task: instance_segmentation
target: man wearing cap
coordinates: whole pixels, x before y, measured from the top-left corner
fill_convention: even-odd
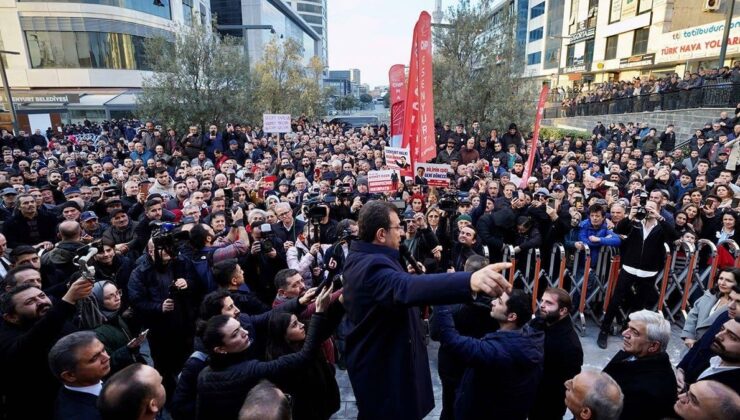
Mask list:
[[[59,206],[59,207],[63,220],[78,221],[81,214],[81,208],[79,204],[75,201],[68,201]]]
[[[518,129],[516,124],[511,123],[507,132],[502,135],[501,139],[501,143],[503,147],[503,150],[509,150],[510,145],[514,144],[517,149],[524,145],[524,141],[522,136]]]
[[[453,159],[460,161],[459,152],[455,150],[456,143],[454,139],[448,138],[446,148],[440,151],[439,152],[436,159],[436,163],[441,164],[450,164]]]
[[[88,239],[89,241],[96,240],[101,238],[104,232],[108,228],[108,224],[100,223],[96,213],[92,211],[87,211],[82,213],[80,217],[81,225],[83,229],[83,240]]]
[[[103,232],[102,238],[115,244],[114,247],[117,253],[121,253],[131,257],[138,255],[138,254],[131,255],[132,250],[135,245],[136,241],[135,231],[137,226],[136,222],[130,220],[127,214],[123,209],[119,208],[110,212],[110,218],[111,226]]]
[[[18,192],[15,188],[11,187],[5,187],[0,193],[2,196],[2,202],[0,202],[0,221],[5,221],[11,217],[15,208],[15,203]]]

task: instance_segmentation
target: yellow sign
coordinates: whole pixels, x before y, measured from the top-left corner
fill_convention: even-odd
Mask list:
[[[623,0],[621,12],[621,18],[626,18],[631,17],[636,15],[637,10],[638,0]]]

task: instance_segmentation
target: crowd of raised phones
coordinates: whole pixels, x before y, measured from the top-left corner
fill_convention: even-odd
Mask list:
[[[614,320],[623,327],[629,343],[602,372],[581,369],[584,354],[570,318],[578,305],[579,291],[570,285],[539,289],[539,315],[552,330],[520,372],[525,381],[504,391],[528,418],[562,418],[567,406],[576,418],[733,418],[740,413],[740,326],[734,318],[740,299],[740,276],[731,253],[720,254],[713,289],[704,284],[692,299],[682,335],[689,352],[675,372],[666,353],[671,327],[654,309],[659,293],[638,279],[655,277],[665,259],[664,242],[673,250],[682,243],[739,241],[740,189],[738,182],[740,116],[722,113],[688,139],[677,138],[672,127],[650,127],[640,123],[598,124],[587,137],[542,138],[533,150],[531,136],[512,124],[505,130],[482,131],[481,124],[436,123],[436,163],[449,165],[449,187],[432,187],[423,176],[401,176],[395,191],[369,193],[367,172],[388,168],[383,149],[390,143],[387,126],[348,128],[300,118],[293,121],[293,133],[273,135],[247,124],[192,126],[184,133],[146,121],[126,120],[68,125],[30,133],[0,133],[3,157],[0,166],[0,373],[0,419],[269,418],[328,419],[342,407],[334,367],[344,368],[343,346],[348,329],[343,321],[342,270],[351,242],[358,239],[358,214],[370,200],[394,201],[403,226],[405,250],[421,265],[408,270],[430,273],[462,271],[515,257],[523,273],[535,248],[548,264],[553,248],[562,245],[569,265],[588,248],[594,265],[603,246],[620,251],[625,272],[607,310],[600,297],[594,304],[604,318],[598,344],[604,348]],[[460,410],[459,384],[469,379],[449,337],[447,317],[431,318],[432,337],[441,341],[439,374],[445,387],[443,418],[489,418],[488,414]],[[532,316],[525,292],[511,292],[501,321],[491,313],[491,302],[483,300],[453,310],[454,326],[462,335],[480,338],[504,327],[507,313]],[[702,254],[697,266],[710,266],[714,261]],[[526,162],[534,154],[533,171],[525,173]],[[583,262],[571,271],[583,277]]]

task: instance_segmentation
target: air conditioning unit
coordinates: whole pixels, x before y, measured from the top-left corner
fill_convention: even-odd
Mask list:
[[[721,4],[721,0],[703,0],[703,10],[708,12],[712,12],[720,10],[719,9]]]

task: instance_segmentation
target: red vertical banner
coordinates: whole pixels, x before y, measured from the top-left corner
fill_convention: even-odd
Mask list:
[[[534,126],[531,148],[520,185],[519,187],[523,189],[527,187],[527,182],[533,171],[534,159],[537,151],[540,127],[541,122],[544,110],[544,106],[549,92],[549,85],[543,85],[538,102]]]
[[[389,73],[389,83],[390,89],[389,94],[390,98],[391,118],[391,145],[394,147],[401,147],[404,122],[405,101],[407,92],[406,82],[405,67],[402,63],[391,66]]]
[[[404,116],[403,140],[402,147],[408,147],[410,151],[412,167],[417,162],[427,162],[436,156],[432,81],[432,57],[431,16],[425,11],[420,14],[414,30]]]

